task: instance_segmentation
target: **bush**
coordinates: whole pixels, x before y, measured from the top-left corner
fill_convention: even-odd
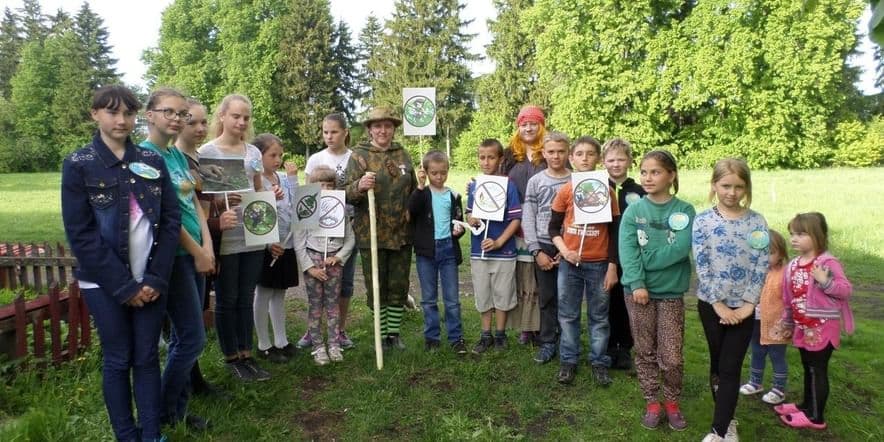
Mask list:
[[[861,167],[869,167],[884,164],[884,117],[878,116],[866,124],[856,121],[844,122],[839,125],[836,135],[837,150],[834,157],[834,164],[838,166]]]
[[[497,138],[505,147],[513,128],[513,123],[500,113],[480,110],[474,114],[472,121],[468,129],[459,136],[456,149],[453,154],[453,168],[466,171],[478,171],[477,146],[486,138]]]

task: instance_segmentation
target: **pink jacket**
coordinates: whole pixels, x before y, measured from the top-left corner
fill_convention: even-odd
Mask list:
[[[813,264],[830,268],[832,278],[827,287],[822,287],[814,280],[808,290],[806,307],[807,311],[806,316],[814,318],[825,318],[842,320],[842,326],[848,334],[852,334],[855,328],[853,316],[848,301],[852,293],[852,286],[844,274],[842,266],[836,258],[827,252],[816,257]],[[785,269],[783,276],[783,302],[786,307],[783,312],[783,320],[788,324],[793,324],[791,304],[793,297],[790,278],[791,262]]]

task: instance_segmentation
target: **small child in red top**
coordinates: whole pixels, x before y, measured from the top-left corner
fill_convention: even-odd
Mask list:
[[[787,266],[783,279],[783,299],[786,306],[783,313],[783,324],[794,324],[793,344],[799,349],[804,370],[804,398],[801,404],[788,403],[774,407],[783,423],[794,428],[807,428],[823,431],[827,426],[823,414],[829,391],[827,370],[829,360],[835,348],[840,347],[840,331],[842,324],[850,335],[854,329],[853,317],[848,302],[852,292],[852,286],[845,276],[840,262],[828,252],[827,224],[823,215],[816,212],[798,214],[788,225],[791,237],[791,245],[798,255]]]

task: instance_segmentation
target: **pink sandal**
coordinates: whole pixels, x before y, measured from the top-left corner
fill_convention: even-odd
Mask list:
[[[800,412],[780,416],[780,420],[789,427],[803,429],[824,430],[828,427],[826,423],[817,424],[808,419],[804,412],[798,411]]]
[[[801,411],[795,403],[789,403],[785,404],[781,404],[773,407],[774,411],[781,416],[796,413]]]

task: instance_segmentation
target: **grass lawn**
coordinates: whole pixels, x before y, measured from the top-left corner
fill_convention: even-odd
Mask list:
[[[357,345],[341,364],[317,368],[305,352],[288,364],[268,366],[275,377],[262,384],[244,385],[234,382],[224,370],[213,331],[201,363],[208,378],[224,387],[233,397],[223,401],[195,398],[191,410],[214,421],[212,432],[196,436],[180,426],[167,431],[172,440],[503,440],[700,440],[709,428],[713,405],[708,389],[708,353],[695,308],[696,297],[686,296],[685,379],[682,407],[690,427],[683,433],[668,430],[646,431],[637,423],[644,406],[634,374],[613,371],[614,384],[606,390],[593,385],[586,364],[580,364],[576,384],[565,387],[554,383],[557,363],[540,366],[532,362],[533,349],[515,345],[512,332],[510,349],[477,357],[458,358],[445,349],[437,353],[423,352],[421,313],[408,312],[402,329],[408,350],[386,354],[384,371],[376,371],[371,343],[371,314],[364,304],[364,287],[359,280],[349,330]],[[878,214],[884,205],[884,197],[876,186],[883,169],[834,169],[815,171],[755,172],[753,207],[766,216],[771,227],[784,231],[787,220],[799,211],[819,210],[828,217],[834,254],[840,257],[857,290],[852,304],[858,319],[856,334],[843,340],[830,365],[831,392],[826,414],[830,430],[822,432],[796,431],[785,428],[759,397],[740,398],[737,413],[742,440],[878,440],[884,437],[884,408],[880,395],[884,381],[884,363],[879,344],[884,338],[884,309],[880,296],[884,288],[884,235]],[[0,440],[112,440],[102,401],[99,346],[95,345],[77,361],[37,374],[0,361],[0,370],[19,372],[0,387]],[[63,240],[58,209],[59,174],[0,175],[0,241]],[[461,266],[462,306],[465,336],[472,345],[480,329],[469,284],[469,267]],[[707,207],[708,172],[683,172],[680,196],[701,208]],[[304,331],[306,303],[300,293],[289,300],[289,337],[294,340]],[[797,351],[790,349],[788,399],[801,399],[802,373]],[[452,173],[449,186],[462,193],[468,174]]]

